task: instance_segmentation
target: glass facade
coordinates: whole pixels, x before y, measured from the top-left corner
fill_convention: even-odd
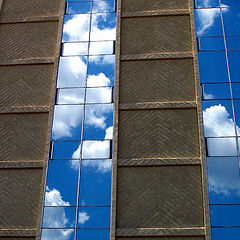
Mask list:
[[[240,48],[240,1],[236,0],[195,0],[195,15],[196,31],[198,47],[198,54],[202,100],[205,141],[206,145],[207,167],[210,210],[212,240],[239,239],[240,233],[240,185],[239,170],[240,118],[240,70],[239,66]]]
[[[75,239],[91,240],[89,239],[109,240],[110,214],[112,154],[113,108],[115,57],[116,19],[116,0],[93,0],[89,1],[73,0],[67,0],[66,4],[63,29],[61,53],[58,72],[51,141],[46,186],[41,236],[41,240],[69,240]]]

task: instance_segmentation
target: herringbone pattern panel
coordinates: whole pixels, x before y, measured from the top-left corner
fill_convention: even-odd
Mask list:
[[[120,103],[154,102],[169,101],[191,101],[195,100],[195,90],[193,78],[193,64],[192,59],[174,59],[170,60],[153,60],[131,61],[121,61],[120,68]]]
[[[1,85],[0,92],[0,107],[21,106],[49,106],[50,102],[50,93],[51,85],[53,74],[53,64],[46,64],[42,65],[36,65],[4,66],[0,66]]]
[[[27,238],[23,237],[25,238],[19,237],[0,237],[0,240],[35,240],[35,238],[31,238],[25,237]]]
[[[174,109],[170,110],[134,110],[120,111],[119,120],[119,144],[118,158],[122,159],[131,158],[154,158],[163,157],[167,158],[174,157],[195,157],[199,156],[199,145],[197,123],[197,114],[195,109],[186,109],[178,110]]]
[[[3,1],[3,5],[1,11],[1,21],[15,21],[24,17],[44,16],[55,15],[59,14],[60,7],[61,1],[59,0],[53,0],[49,1],[43,0],[10,0],[6,1]]]
[[[56,44],[58,26],[58,22],[43,22],[39,23],[32,23],[10,24],[0,24],[0,34],[1,38],[0,45],[0,63],[10,60],[30,58],[51,57],[55,56]]]
[[[27,169],[17,170],[12,169],[10,170],[0,170],[0,228],[6,229],[9,228],[14,228],[18,229],[25,228],[29,229],[33,228],[34,229],[36,225],[36,219],[38,211],[39,196],[40,190],[41,174],[42,170],[25,170]]]
[[[187,9],[189,8],[189,0],[156,0],[130,0],[122,0],[122,13],[129,12],[145,11],[164,10]]]
[[[173,167],[149,167],[145,168],[137,167],[126,167],[118,169],[117,208],[117,228],[156,228],[199,227],[204,225],[203,220],[201,174],[200,166],[177,166]]]
[[[0,114],[0,137],[1,141],[0,156],[0,160],[11,161],[17,160],[18,161],[24,160],[28,161],[35,160],[44,160],[44,151],[46,139],[47,125],[48,118],[48,114],[42,113],[44,114]]]
[[[167,52],[177,52],[192,51],[191,37],[190,30],[190,21],[189,16],[163,16],[161,17],[151,17],[143,18],[145,17],[133,18],[123,18],[121,24],[121,55],[130,54],[145,54]]]

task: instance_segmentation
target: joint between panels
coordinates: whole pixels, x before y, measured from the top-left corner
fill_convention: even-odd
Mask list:
[[[34,229],[0,229],[0,237],[35,237],[36,233],[36,230]]]
[[[49,111],[49,106],[19,106],[14,106],[12,107],[0,107],[0,114],[16,114],[33,113],[48,113]]]
[[[28,168],[31,169],[38,168],[36,169],[43,168],[43,161],[7,161],[1,160],[0,163],[0,169],[24,169]]]

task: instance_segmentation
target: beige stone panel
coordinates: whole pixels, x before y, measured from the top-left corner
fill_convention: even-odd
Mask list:
[[[189,16],[163,16],[159,17],[150,17],[128,18],[123,18],[121,21],[121,55],[128,54],[147,54],[152,53],[173,52],[177,52],[192,51],[191,35],[190,30],[190,21]]]
[[[154,102],[169,101],[195,101],[195,92],[193,67],[193,63],[192,59],[169,59],[167,60],[150,60],[128,61],[121,61],[120,66],[120,87],[119,85],[120,93],[120,103]]]
[[[0,34],[1,38],[0,43],[0,63],[13,60],[20,59],[32,58],[51,57],[55,57],[56,45],[57,34],[58,28],[58,22],[38,22],[34,23],[29,23],[7,24],[0,24]]]
[[[200,166],[172,166],[164,167],[124,167],[118,169],[117,202],[117,228],[178,228],[199,227],[204,226],[203,219],[203,212],[201,172]]]
[[[122,0],[122,13],[129,12],[148,11],[164,10],[187,9],[189,8],[189,0]]]
[[[44,160],[44,151],[46,139],[47,129],[48,113],[37,113],[35,114],[0,114],[0,136],[1,142],[0,161],[20,161]]]
[[[53,74],[53,64],[40,64],[38,65],[22,65],[4,66],[0,66],[1,85],[0,92],[0,107],[21,106],[50,106],[50,93],[51,85]]]
[[[189,157],[195,157],[199,156],[199,146],[197,114],[195,109],[173,109],[165,110],[159,109],[161,110],[134,110],[120,111],[119,120],[119,128],[118,151],[118,158],[122,159],[135,158],[161,158],[182,157],[180,158]]]
[[[35,229],[37,219],[39,198],[41,177],[42,171],[41,169],[24,169],[20,170],[10,169],[5,170],[0,170],[0,229]]]
[[[3,0],[3,3],[1,11],[1,16],[0,20],[3,21],[15,21],[18,19],[33,17],[46,16],[59,15],[61,0],[53,0],[49,1],[43,0]]]

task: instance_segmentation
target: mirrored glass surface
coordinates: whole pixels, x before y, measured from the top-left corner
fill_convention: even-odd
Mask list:
[[[195,0],[195,7],[198,8],[212,8],[219,7],[219,0]]]
[[[94,14],[92,15],[91,34],[90,39],[91,41],[110,40],[115,40],[116,38],[116,13],[97,13],[99,14]]]
[[[211,100],[207,101],[203,101],[202,104],[203,115],[204,129],[204,133],[205,137],[216,137],[231,136],[235,136],[234,119],[233,117],[232,102],[227,100],[223,101],[219,100]]]
[[[90,15],[88,14],[78,14],[76,15],[65,15],[64,19],[63,32],[62,41],[65,42],[84,41],[89,41],[90,21]]]
[[[87,88],[86,95],[86,103],[112,103],[112,88],[110,87],[99,87],[97,88]]]
[[[113,55],[108,55],[104,56],[91,56],[89,57],[88,74],[87,83],[87,87],[91,87],[110,86],[114,86],[115,70],[115,56]]]
[[[200,79],[201,83],[227,82],[228,83],[229,82],[228,75],[226,57],[226,55],[224,51],[215,51],[217,52],[211,51],[213,52],[199,52],[198,55],[199,63]]]
[[[70,240],[74,240],[74,229],[42,229],[41,240]]]
[[[77,240],[83,240],[81,239],[87,240],[91,240],[95,239],[100,240],[109,240],[110,238],[110,230],[108,229],[78,229],[77,232]]]
[[[42,228],[73,228],[74,226],[75,221],[76,209],[75,207],[69,207],[65,206],[67,207],[44,207],[43,220]]]
[[[235,36],[240,35],[240,29],[239,25],[240,15],[240,9],[238,8],[223,8],[222,10],[223,14],[223,18],[225,30],[225,34],[228,36]]]
[[[85,1],[83,2],[68,2],[67,5],[66,10],[66,14],[79,14],[90,13],[91,9],[91,1]]]
[[[46,185],[45,202],[45,206],[76,206],[77,194],[77,188],[79,168],[80,163],[79,160],[49,160],[48,168],[48,172]]]
[[[85,87],[86,83],[86,77],[87,69],[86,58],[77,56],[78,57],[60,57],[59,68],[58,73],[57,86],[58,88],[71,87]]]
[[[226,42],[228,51],[229,50],[240,50],[240,37],[226,37]]]
[[[234,240],[238,240],[240,235],[240,228],[239,228],[233,227],[235,228],[212,228],[211,231],[211,239],[214,240],[224,240],[229,239]]]
[[[235,117],[236,123],[236,130],[239,137],[240,135],[240,100],[234,100]]]
[[[206,36],[223,36],[222,27],[221,21],[220,10],[219,8],[211,8],[207,9],[196,9],[195,12],[195,17],[196,31],[197,37]]]
[[[89,104],[91,105],[86,105],[85,110],[85,119],[83,136],[84,140],[97,140],[112,139],[113,129],[113,104]]]
[[[233,98],[236,99],[240,99],[240,83],[232,83],[231,86],[232,86]]]
[[[114,52],[113,48],[114,46],[113,41],[100,41],[98,42],[90,42],[90,53],[88,54],[92,55],[107,54],[113,54]]]
[[[228,53],[229,63],[230,71],[231,81],[234,82],[240,82],[240,72],[239,63],[240,55],[240,51],[229,51]]]
[[[240,226],[240,217],[239,219],[240,213],[240,205],[212,205],[211,207],[210,205],[210,210],[211,222],[212,226]]]
[[[224,40],[223,37],[200,37],[199,39],[198,37],[199,50],[202,51],[210,51],[221,50],[225,50]]]
[[[62,56],[75,56],[84,55],[88,55],[88,42],[73,42],[69,43],[63,43],[62,50]]]
[[[108,1],[102,0],[100,1],[94,1],[93,4],[92,12],[95,13],[111,12],[114,12],[115,10],[115,2],[113,1]]]
[[[110,226],[110,207],[79,207],[78,216],[78,228],[109,228]]]
[[[210,204],[240,204],[240,179],[238,165],[238,159],[233,157],[207,157],[207,166],[208,184],[209,196]]]
[[[80,140],[82,127],[83,107],[84,106],[78,105],[57,105],[55,106],[53,122],[52,135],[52,139],[55,140]]]
[[[79,159],[80,157],[80,150],[79,145],[80,147],[80,141],[56,141],[54,142],[53,143],[53,150],[52,158],[55,159]]]
[[[225,138],[207,138],[207,152],[209,157],[222,156],[237,156],[236,138],[227,137]]]
[[[240,5],[240,4],[239,0],[221,0],[221,6],[224,7],[228,7],[226,6],[233,7],[239,7]]]
[[[58,89],[57,104],[82,104],[84,103],[85,89],[83,88],[69,88],[67,89]]]
[[[230,100],[231,98],[230,85],[228,84],[223,83],[219,84],[203,84],[202,86],[203,100],[214,100],[228,99]]]
[[[111,179],[112,163],[112,159],[105,159],[103,160],[82,160],[81,171],[80,195],[79,200],[79,204],[82,206],[87,205],[85,206],[94,205],[110,205],[111,197]]]
[[[98,159],[98,158],[102,159],[106,159],[111,157],[110,151],[111,147],[110,148],[111,143],[109,140],[105,140],[103,141],[83,141],[83,145],[82,156],[83,159]]]

